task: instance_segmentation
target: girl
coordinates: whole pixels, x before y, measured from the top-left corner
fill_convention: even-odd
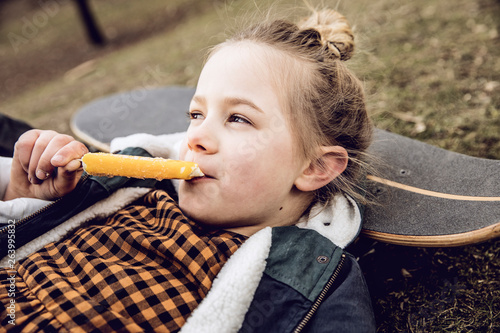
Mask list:
[[[342,249],[356,237],[360,227],[360,212],[353,198],[363,200],[358,190],[363,155],[370,142],[372,128],[366,112],[361,84],[341,62],[350,58],[354,46],[352,33],[344,17],[330,9],[315,13],[298,25],[279,20],[257,24],[214,48],[205,64],[189,109],[190,126],[180,146],[179,158],[197,162],[206,176],[179,183],[177,192],[168,183],[144,184],[122,179],[82,178],[79,160],[87,151],[85,146],[69,137],[52,132],[30,131],[18,140],[12,164],[10,181],[4,192],[4,204],[13,203],[20,197],[52,200],[62,197],[34,216],[14,224],[17,237],[24,233],[39,235],[47,223],[55,226],[66,219],[61,225],[17,250],[15,260],[8,252],[4,262],[11,265],[0,277],[7,290],[15,277],[15,295],[2,294],[0,298],[7,309],[2,324],[15,329],[38,330],[126,331],[245,332],[339,331],[366,332],[375,330],[369,296],[357,262]],[[133,136],[115,141],[113,149],[140,144],[152,154],[176,156],[168,142],[177,138]],[[15,303],[15,326],[10,323],[8,305]],[[125,149],[124,153],[145,153],[136,149]],[[118,187],[108,198],[92,204]]]

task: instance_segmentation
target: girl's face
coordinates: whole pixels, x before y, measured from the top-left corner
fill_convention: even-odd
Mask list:
[[[281,106],[269,64],[274,61],[274,56],[263,46],[246,42],[222,47],[208,61],[202,71],[189,111],[191,120],[186,139],[181,148],[181,159],[197,162],[206,176],[181,183],[179,191],[179,204],[182,210],[195,221],[236,231],[245,234],[250,234],[265,226],[294,224],[310,203],[310,193],[295,189],[294,182],[307,166],[304,159],[298,156],[294,147],[294,139]]]

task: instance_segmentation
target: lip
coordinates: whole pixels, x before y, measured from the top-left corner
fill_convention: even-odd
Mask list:
[[[204,175],[205,176],[199,177],[195,177],[190,180],[199,179],[204,179],[206,178],[211,179],[215,179],[217,178],[212,175],[213,168],[210,167],[204,164],[203,165],[198,162],[194,161],[192,162],[197,163],[200,170]]]
[[[199,177],[195,177],[189,180],[185,180],[190,183],[200,182],[205,181],[213,180],[217,179],[209,175],[205,174],[205,176]]]
[[[196,182],[210,180],[215,180],[218,178],[213,175],[217,169],[207,163],[200,163],[197,159],[193,158],[195,159],[187,159],[185,160],[190,161],[197,164],[200,170],[204,175],[205,176],[199,177],[195,177],[189,180],[186,181],[191,182]]]

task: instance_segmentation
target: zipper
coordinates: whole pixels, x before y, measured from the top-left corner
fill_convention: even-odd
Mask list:
[[[14,223],[14,225],[16,228],[25,223],[36,216],[46,211],[58,203],[62,198],[60,198],[55,201],[43,207],[37,211],[21,219]],[[6,233],[8,229],[9,228],[5,227],[1,229],[0,230],[0,234]]]
[[[340,262],[332,275],[319,295],[306,315],[294,330],[294,333],[298,333],[302,331],[307,324],[315,313],[323,301],[327,294],[330,289],[340,273],[344,263],[346,255],[343,253],[341,256]]]
[[[62,197],[57,199],[51,203],[43,207],[37,211],[17,221],[14,225],[16,228],[27,222],[31,219],[39,215],[53,207],[59,203],[64,197],[65,196]],[[8,228],[6,227],[2,227],[4,228],[0,229],[0,234],[4,234],[4,233],[8,232]],[[85,174],[86,175],[82,176],[80,181],[82,182],[88,178],[89,178],[89,175]]]

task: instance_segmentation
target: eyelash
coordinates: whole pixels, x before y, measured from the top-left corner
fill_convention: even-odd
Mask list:
[[[231,114],[228,119],[229,120],[233,119],[233,122],[249,124],[250,125],[254,125],[248,119],[240,115],[236,114]],[[241,121],[234,121],[235,119],[239,119]]]
[[[253,125],[253,123],[245,117],[242,116],[237,114],[232,114],[228,117],[228,121],[233,122],[246,124]],[[203,114],[199,112],[195,111],[188,111],[187,113],[187,117],[192,120],[196,120],[197,118],[195,117],[199,116],[203,116]],[[235,119],[239,119],[239,121],[234,121]]]
[[[187,111],[186,113],[187,117],[191,120],[198,119],[194,117],[198,116],[202,114],[200,112],[192,111]]]

